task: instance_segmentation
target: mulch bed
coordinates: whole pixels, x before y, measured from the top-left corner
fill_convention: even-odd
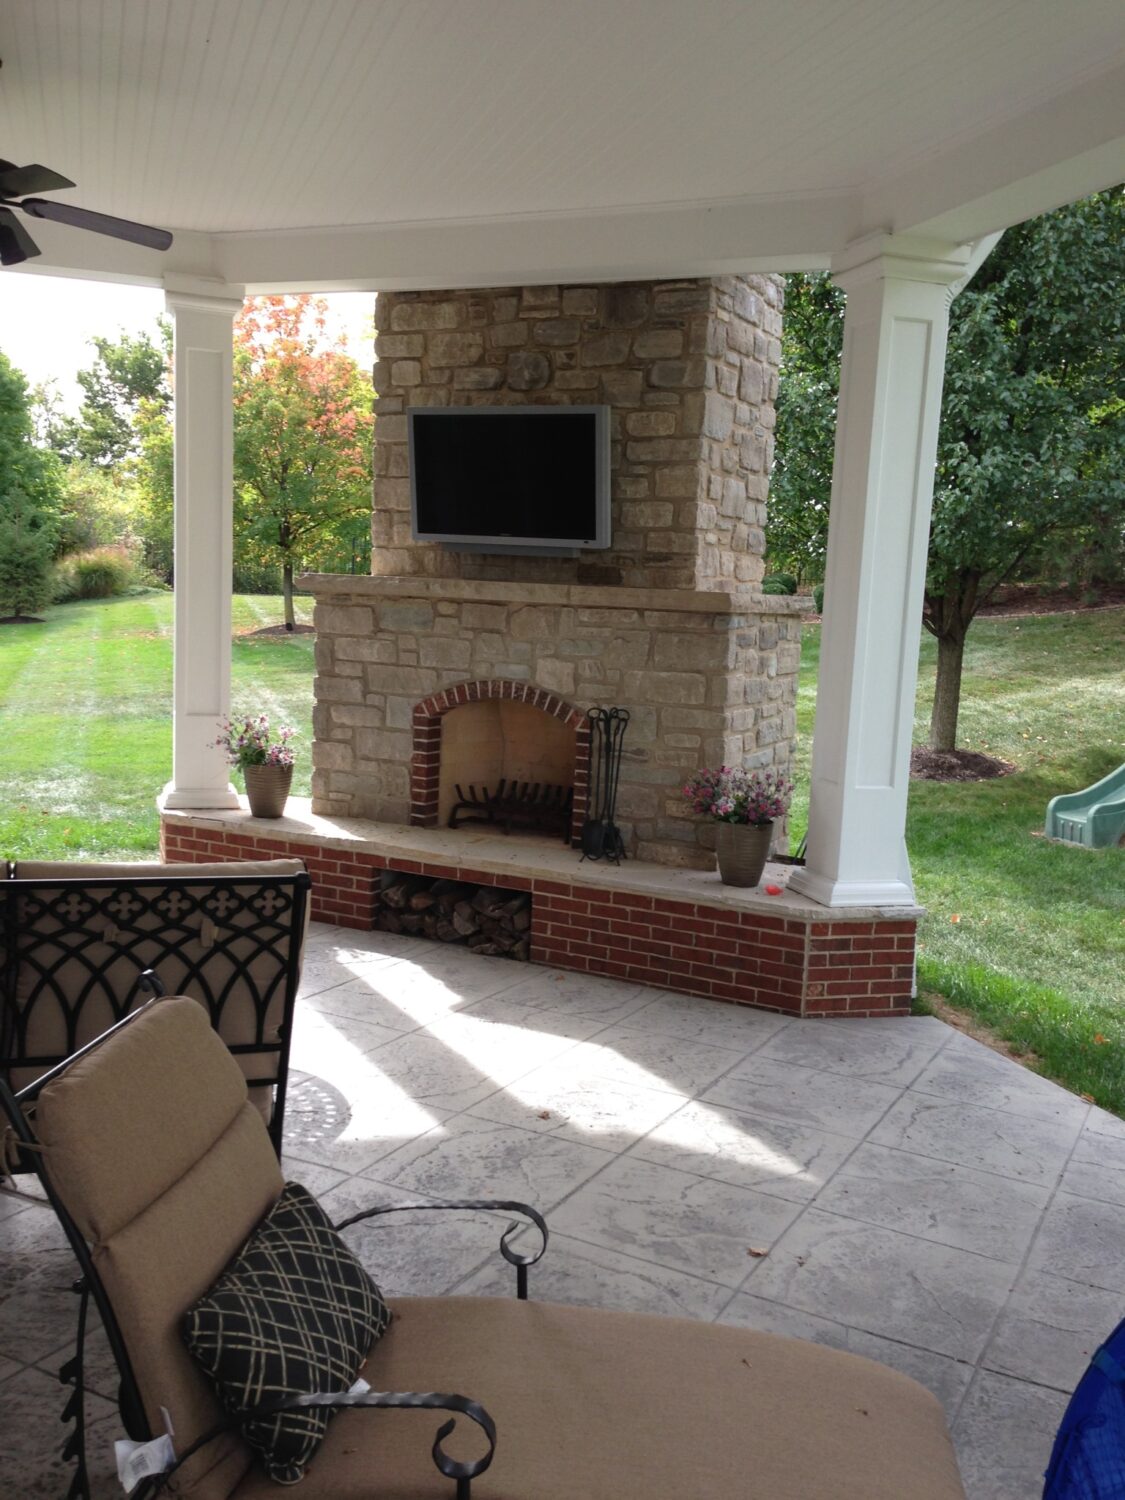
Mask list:
[[[4,617],[0,617],[0,626],[5,625],[13,625],[35,623],[44,623],[43,618],[29,615],[11,615]]]
[[[911,754],[911,778],[943,782],[975,782],[1008,775],[1017,769],[1015,764],[983,753],[965,750],[937,751],[924,746],[915,746]]]
[[[283,625],[274,625],[240,633],[241,638],[245,639],[249,638],[270,637],[315,633],[315,627],[309,624],[297,623],[291,632]]]
[[[995,598],[979,610],[979,615],[994,617],[1081,612],[1125,605],[1125,584],[1104,584],[1093,587],[1088,594],[1077,594],[1065,588],[1048,588],[1035,585],[1016,584],[1000,590]]]

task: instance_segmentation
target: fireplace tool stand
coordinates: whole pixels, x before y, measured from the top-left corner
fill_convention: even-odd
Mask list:
[[[605,859],[618,864],[626,855],[624,842],[614,818],[621,764],[623,739],[630,717],[629,710],[615,707],[609,709],[593,708],[587,712],[591,733],[590,811],[581,831],[583,859]]]

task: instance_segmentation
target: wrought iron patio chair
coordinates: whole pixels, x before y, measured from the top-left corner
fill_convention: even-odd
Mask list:
[[[17,1091],[113,1025],[155,993],[186,994],[204,1005],[212,1025],[238,1060],[280,1154],[293,1012],[299,984],[311,881],[300,860],[204,865],[115,865],[24,863],[7,867],[7,879],[0,880],[0,1072]]]

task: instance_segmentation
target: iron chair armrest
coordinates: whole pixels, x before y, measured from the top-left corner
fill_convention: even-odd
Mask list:
[[[184,1451],[170,1468],[133,1492],[131,1500],[152,1500],[164,1492],[168,1481],[177,1470],[199,1450],[224,1433],[242,1430],[247,1421],[298,1410],[317,1409],[370,1408],[441,1410],[464,1414],[483,1431],[488,1443],[488,1451],[478,1459],[464,1461],[452,1459],[442,1447],[443,1440],[453,1432],[457,1421],[453,1416],[438,1428],[431,1451],[434,1463],[442,1474],[456,1482],[456,1500],[469,1500],[471,1480],[486,1470],[492,1462],[496,1444],[496,1425],[487,1410],[478,1403],[458,1394],[424,1392],[367,1392],[311,1393],[268,1401],[229,1417],[203,1434]]]
[[[510,1223],[501,1235],[499,1250],[504,1259],[517,1269],[517,1299],[527,1301],[528,1268],[538,1262],[546,1251],[549,1239],[549,1232],[545,1219],[537,1210],[521,1202],[512,1200],[447,1200],[443,1201],[417,1201],[376,1207],[359,1212],[335,1224],[334,1228],[339,1232],[357,1223],[374,1217],[392,1213],[419,1211],[472,1210],[513,1212],[523,1215],[533,1223],[541,1235],[541,1244],[534,1253],[522,1254],[512,1249],[509,1242],[512,1234],[521,1227],[517,1222]]]

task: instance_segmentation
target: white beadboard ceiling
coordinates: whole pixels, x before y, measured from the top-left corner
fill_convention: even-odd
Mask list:
[[[1056,202],[1125,175],[1125,9],[1120,0],[588,0],[2,0],[0,10],[0,156],[50,165],[78,182],[67,200],[173,229],[184,242],[171,263],[186,271],[230,273],[265,283],[319,253],[339,285],[359,254],[376,253],[381,240],[340,239],[327,256],[323,230],[410,228],[410,253],[427,281],[481,256],[463,235],[439,243],[439,235],[493,223],[554,225],[560,269],[580,269],[584,222],[590,270],[630,254],[643,221],[694,208],[699,260],[737,258],[740,233],[749,259],[816,260],[848,236],[875,228],[980,229],[989,217],[963,208],[1035,179]],[[34,224],[37,239],[65,264],[94,237]],[[108,241],[89,254],[107,271],[115,249]],[[1019,216],[1030,201],[1015,194],[1006,211]],[[691,260],[691,234],[672,254]],[[279,248],[277,231],[306,232]],[[141,261],[122,250],[121,274]],[[550,244],[534,248],[549,272]]]

